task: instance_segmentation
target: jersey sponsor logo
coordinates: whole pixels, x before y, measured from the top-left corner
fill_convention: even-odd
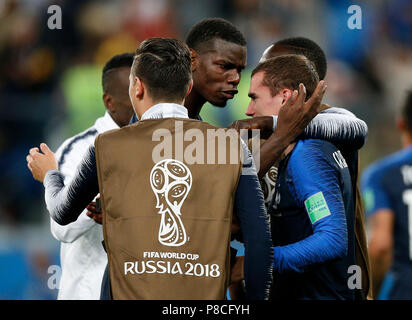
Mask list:
[[[320,220],[321,219],[331,215],[331,213],[329,209],[326,201],[322,192],[318,192],[307,199],[304,203],[310,219],[311,223],[313,224]]]
[[[341,169],[348,167],[345,159],[341,153],[340,151],[337,151],[333,153],[333,157],[336,162]]]
[[[156,207],[161,215],[160,227],[159,228],[158,239],[160,243],[166,246],[180,246],[186,243],[188,239],[185,228],[181,219],[181,208],[192,186],[192,175],[188,167],[183,163],[174,159],[165,159],[155,164],[150,173],[150,183],[157,200]]]

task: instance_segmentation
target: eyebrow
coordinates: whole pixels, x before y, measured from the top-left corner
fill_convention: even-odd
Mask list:
[[[237,68],[241,68],[239,69],[243,70],[245,69],[245,65],[237,65],[229,60],[224,59],[220,59],[215,62],[217,63],[223,63],[237,69]]]
[[[254,93],[249,92],[248,94],[248,98],[249,97],[253,99],[256,98],[256,94]]]

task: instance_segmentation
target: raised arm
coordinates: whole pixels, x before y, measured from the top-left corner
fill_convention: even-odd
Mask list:
[[[316,116],[307,126],[304,130],[300,138],[306,139],[304,138],[323,139],[329,141],[341,147],[349,146],[354,149],[360,149],[364,144],[366,140],[368,132],[368,127],[364,121],[356,117],[353,113],[341,108],[331,107],[333,108],[326,109]],[[278,116],[273,116],[273,128],[276,129]]]
[[[47,208],[52,218],[60,225],[65,225],[76,220],[84,209],[93,199],[99,192],[94,146],[91,146],[80,164],[72,181],[66,187],[64,184],[64,175],[60,172],[56,170],[48,171],[43,182],[45,189],[45,197]]]
[[[57,170],[57,162],[54,154],[45,144],[41,144],[42,153],[39,152],[38,148],[32,148],[29,154],[26,158],[29,168],[35,179],[43,183],[45,190],[45,195],[46,205],[52,219],[61,225],[65,225],[75,221],[84,209],[93,199],[99,192],[94,146],[90,147],[82,161],[78,167],[73,179],[66,186],[64,183],[64,175]]]
[[[56,157],[59,164],[58,170],[65,176],[64,181],[66,186],[72,179],[77,170],[77,166],[81,163],[82,158],[87,151],[94,139],[94,135],[91,139],[78,140],[78,143],[73,143],[73,138],[66,140],[56,152]],[[73,222],[66,225],[60,225],[51,218],[50,219],[50,227],[53,237],[58,240],[65,243],[72,243],[92,228],[96,226],[96,222],[87,215],[87,209],[85,209],[79,216],[76,221]]]

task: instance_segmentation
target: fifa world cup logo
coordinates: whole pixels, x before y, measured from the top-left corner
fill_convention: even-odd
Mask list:
[[[267,173],[261,180],[261,185],[263,193],[266,206],[268,206],[273,196],[275,189],[276,182],[278,170],[275,166],[272,166]]]
[[[155,164],[150,173],[150,181],[151,187],[156,197],[156,207],[161,215],[158,239],[161,244],[168,246],[180,246],[187,242],[187,234],[181,219],[181,208],[191,188],[192,182],[192,175],[188,167],[183,163],[177,160],[171,159],[166,159]]]

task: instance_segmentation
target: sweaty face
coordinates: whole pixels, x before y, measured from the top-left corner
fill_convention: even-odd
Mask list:
[[[242,46],[217,38],[203,44],[197,49],[198,63],[196,68],[193,73],[194,85],[194,89],[206,100],[216,106],[225,107],[227,100],[232,99],[237,93],[237,87],[240,81],[241,76],[241,72],[244,68],[246,64],[246,47]]]
[[[269,87],[265,86],[262,82],[264,78],[264,72],[257,72],[251,79],[250,87],[248,95],[251,99],[251,100],[246,111],[246,115],[254,117],[261,116],[265,116],[278,115],[280,109],[285,102],[285,98],[282,90],[273,97],[271,93]]]

